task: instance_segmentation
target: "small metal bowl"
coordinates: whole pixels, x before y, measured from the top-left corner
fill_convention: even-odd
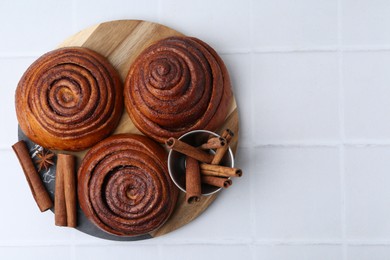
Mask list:
[[[170,149],[168,156],[168,166],[169,174],[172,180],[175,184],[181,191],[186,192],[185,181],[185,167],[186,155]],[[187,133],[178,138],[180,140],[195,147],[197,147],[207,142],[211,135],[212,136],[220,137],[219,135],[213,132],[206,130],[195,130]],[[230,167],[234,167],[234,157],[230,147],[222,159],[220,165]],[[223,188],[213,186],[206,184],[202,183],[201,188],[201,194],[205,196],[214,194]],[[211,149],[208,152],[214,155],[215,151]]]

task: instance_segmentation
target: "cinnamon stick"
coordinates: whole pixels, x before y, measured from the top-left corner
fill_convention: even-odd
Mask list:
[[[226,152],[229,148],[229,144],[232,139],[234,135],[234,133],[229,129],[225,129],[221,136],[226,140],[226,145],[223,146],[217,149],[213,159],[211,163],[212,164],[218,165],[220,163]]]
[[[35,168],[32,160],[29,153],[26,143],[22,140],[13,145],[12,147],[21,165],[26,178],[33,196],[41,212],[43,212],[51,208],[53,204],[49,195],[38,173]]]
[[[77,227],[76,194],[75,157],[71,155],[63,154],[58,154],[57,159],[56,184],[55,182],[55,224],[58,226],[62,226]]]
[[[216,149],[221,147],[225,145],[226,145],[226,140],[224,138],[220,137],[213,137],[209,139],[208,140],[208,141],[200,146],[201,149]]]
[[[233,168],[224,166],[208,164],[203,163],[201,164],[200,165],[200,170],[202,175],[214,176],[225,177],[241,177],[242,175],[242,170],[238,168]]]
[[[207,153],[184,142],[175,138],[172,137],[166,140],[166,144],[168,148],[176,151],[202,162],[209,163],[213,160],[213,155]]]
[[[55,205],[54,209],[55,221],[55,225],[58,226],[67,226],[67,220],[66,205],[65,201],[64,180],[64,168],[66,167],[63,158],[60,153],[59,155],[58,153],[57,158],[56,176],[55,179]]]
[[[195,202],[199,202],[200,201],[201,191],[201,181],[200,174],[199,163],[196,159],[187,156],[186,159],[186,200],[188,204],[191,204]]]
[[[205,175],[201,176],[201,182],[207,184],[214,186],[223,188],[227,188],[231,186],[232,185],[232,181],[229,179],[220,177],[210,176],[203,176]]]
[[[65,162],[66,168],[63,175],[64,181],[64,187],[65,199],[67,218],[67,227],[77,227],[77,211],[76,204],[77,206],[76,191],[76,178],[75,167],[76,159],[73,155],[69,155],[63,154],[61,156]]]

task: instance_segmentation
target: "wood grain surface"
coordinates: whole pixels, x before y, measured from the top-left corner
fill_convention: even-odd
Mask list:
[[[162,25],[145,21],[137,20],[119,20],[102,23],[83,30],[65,40],[59,47],[79,46],[91,49],[99,53],[108,58],[108,59],[118,71],[123,81],[126,77],[131,64],[142,51],[153,43],[164,38],[171,36],[182,36],[184,35],[172,29]],[[216,198],[219,194],[203,197],[199,203],[188,205],[185,201],[185,194],[181,192],[174,212],[168,221],[156,231],[149,233],[153,237],[160,236],[179,228],[190,222],[202,213]],[[235,99],[233,98],[230,105],[230,111],[223,125],[218,129],[217,133],[226,128],[229,128],[235,132],[235,136],[232,142],[231,147],[235,154],[238,138],[238,114]],[[142,134],[134,125],[124,109],[120,122],[114,133],[133,133]],[[78,158],[78,164],[87,151],[74,153]],[[207,38],[202,40],[207,42]]]

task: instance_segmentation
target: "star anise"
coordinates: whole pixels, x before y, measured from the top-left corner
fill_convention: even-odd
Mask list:
[[[51,165],[54,165],[54,161],[53,161],[55,154],[49,151],[50,150],[42,149],[41,151],[37,153],[37,157],[38,157],[37,161],[38,165],[38,171],[40,171],[43,169],[47,170]]]

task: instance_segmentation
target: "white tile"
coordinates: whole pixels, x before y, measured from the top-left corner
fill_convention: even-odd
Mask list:
[[[234,1],[230,0],[226,1],[222,0],[210,1],[206,0],[196,1],[161,0],[161,23],[162,23],[187,35],[197,37],[206,42],[218,51],[223,51],[246,50],[250,47],[250,28],[249,24],[250,16],[250,0]]]
[[[324,52],[326,53],[282,53],[260,54],[255,55],[252,85],[254,100],[254,111],[256,111],[254,129],[256,138],[254,142],[261,143],[268,143],[337,140],[339,135],[338,110],[338,75],[337,54]]]
[[[72,33],[72,17],[71,2],[66,0],[52,1],[48,0],[32,1],[26,1],[18,0],[16,1],[0,1],[0,8],[1,11],[0,20],[1,25],[0,30],[0,35],[2,35],[2,39],[0,42],[0,53],[15,53],[19,52],[28,53],[34,52],[43,53],[55,48],[55,47]]]
[[[341,246],[325,245],[282,245],[272,246],[264,245],[260,245],[255,247],[255,259],[280,260],[314,260],[342,260],[342,250]]]
[[[350,147],[345,150],[346,156],[345,162],[346,202],[347,232],[347,238],[352,239],[390,239],[390,227],[389,223],[390,215],[390,208],[388,204],[390,200],[390,194],[389,189],[390,177],[389,173],[390,169],[390,149],[387,147],[376,147],[356,148]]]
[[[172,245],[166,245],[162,247],[162,259],[181,260],[185,259],[188,260],[197,260],[202,259],[206,260],[210,259],[222,259],[226,260],[247,259],[251,259],[251,251],[249,246],[225,245],[182,245],[178,246]]]
[[[2,79],[0,85],[0,96],[4,97],[0,103],[0,110],[3,122],[2,126],[0,129],[0,148],[11,148],[11,145],[17,141],[17,128],[18,124],[16,116],[15,105],[15,100],[14,98],[17,85],[20,79],[24,72],[27,68],[34,60],[34,58],[0,58],[0,71],[7,72],[2,74]]]
[[[282,240],[289,239],[324,240],[339,239],[341,235],[341,197],[338,152],[338,148],[295,148],[277,147],[273,148],[256,148],[254,154],[255,162],[253,175],[256,188],[254,196],[256,208],[256,239],[275,239]]]
[[[13,247],[0,247],[0,259],[18,259],[41,260],[50,260],[54,258],[57,260],[67,260],[71,259],[71,248],[67,246],[39,246],[35,247],[19,246]]]
[[[75,241],[75,244],[82,245],[88,244],[99,245],[107,245],[107,243],[114,243],[110,240],[102,239],[98,237],[96,237],[80,231],[75,231],[73,235],[73,241]]]
[[[390,28],[390,18],[389,14],[390,10],[390,6],[388,0],[362,0],[358,1],[352,0],[342,0],[342,13],[343,43],[347,45],[349,44],[356,45],[375,45],[390,44],[390,34],[388,33]]]
[[[388,68],[390,67],[390,52],[365,52],[361,53],[345,53],[343,65],[345,97],[345,131],[347,139],[369,140],[376,139],[381,140],[385,139],[390,140],[390,121],[388,117],[390,113],[390,107],[389,103],[390,95],[390,76]]]
[[[102,0],[97,0],[92,3],[89,1],[73,1],[74,19],[76,30],[81,30],[99,23],[115,20],[127,19],[134,20],[145,20],[154,22],[158,22],[158,0],[145,1],[129,0],[114,0],[110,1]]]
[[[229,71],[230,76],[232,84],[234,94],[237,104],[239,115],[239,124],[240,128],[239,139],[239,145],[247,146],[251,145],[253,141],[252,137],[253,119],[252,103],[251,74],[251,54],[225,54],[221,55]]]
[[[390,246],[367,246],[361,245],[363,246],[349,246],[348,249],[348,259],[355,260],[386,260],[390,259]]]
[[[233,185],[227,189],[220,192],[214,202],[199,216],[194,220],[178,229],[168,234],[161,237],[161,241],[179,242],[184,240],[190,242],[197,242],[207,240],[240,240],[244,239],[248,241],[251,239],[251,231],[253,228],[251,224],[251,215],[252,213],[250,203],[251,194],[250,193],[250,183],[254,173],[251,168],[251,157],[250,150],[246,148],[239,148],[236,154],[236,162],[235,166],[243,169],[243,177],[233,179]]]
[[[253,6],[252,10],[253,16],[254,44],[254,48],[271,47],[300,47],[320,45],[332,45],[337,44],[337,0],[324,0],[320,1],[302,0],[291,1],[289,0],[277,0],[271,1],[261,0],[259,1],[253,1]]]
[[[104,260],[109,259],[158,259],[158,249],[156,245],[152,246],[140,245],[135,242],[131,242],[123,243],[124,242],[114,245],[110,245],[102,246],[104,245],[92,246],[75,246],[75,260],[94,259],[98,260],[100,259]]]
[[[4,181],[0,182],[0,193],[2,209],[0,228],[1,232],[0,237],[0,245],[9,243],[14,244],[20,241],[43,244],[59,241],[63,243],[69,243],[73,231],[69,228],[54,226],[54,214],[49,210],[43,213],[41,213],[33,198],[24,174],[15,155],[11,149],[6,151],[0,151],[0,164],[3,165]]]

